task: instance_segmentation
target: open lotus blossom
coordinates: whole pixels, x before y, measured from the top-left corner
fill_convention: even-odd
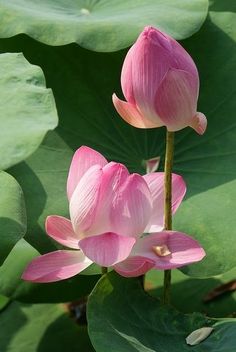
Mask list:
[[[49,236],[59,243],[71,249],[69,250],[60,250],[37,257],[30,263],[24,272],[22,278],[26,280],[38,282],[53,282],[71,277],[82,271],[94,262],[105,267],[112,267],[123,276],[138,276],[153,267],[161,269],[174,268],[201,260],[205,254],[199,244],[188,236],[182,233],[171,231],[156,232],[163,230],[164,208],[164,193],[163,189],[164,173],[150,173],[144,176],[136,174],[130,174],[125,166],[119,163],[109,162],[99,153],[87,147],[83,146],[77,150],[73,157],[69,172],[67,184],[67,190],[71,220],[56,215],[50,216],[46,219],[46,231]],[[186,186],[181,176],[173,174],[173,180],[172,209],[173,213],[177,210],[185,194]],[[148,232],[153,234],[142,237],[143,233]]]
[[[121,100],[113,93],[113,102],[117,111],[124,120],[130,124],[139,128],[150,128],[166,126],[169,131],[177,131],[189,126],[193,128],[198,134],[204,134],[207,125],[207,121],[205,115],[197,111],[197,103],[199,91],[199,78],[197,69],[194,62],[190,56],[181,45],[167,34],[153,27],[145,27],[143,31],[128,52],[123,65],[121,76],[121,85],[126,101]]]

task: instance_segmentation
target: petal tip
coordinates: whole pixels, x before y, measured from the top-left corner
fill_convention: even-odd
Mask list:
[[[207,120],[206,116],[202,113],[201,112],[197,112],[195,116],[193,118],[192,122],[190,126],[200,135],[203,135],[205,133],[207,126]]]

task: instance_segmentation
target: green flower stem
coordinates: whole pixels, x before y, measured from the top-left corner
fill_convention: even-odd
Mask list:
[[[164,173],[165,171],[164,188],[164,194],[165,192],[164,201],[164,230],[172,230],[172,173],[173,160],[174,150],[174,132],[167,131],[166,138],[166,149],[165,162],[165,166]],[[170,298],[171,276],[171,270],[164,270],[164,281],[163,304],[170,304]]]
[[[107,267],[101,267],[101,269],[102,275],[106,274],[108,271]]]

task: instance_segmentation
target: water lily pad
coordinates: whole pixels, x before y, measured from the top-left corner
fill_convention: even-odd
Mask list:
[[[0,117],[1,131],[0,146],[1,152],[0,165],[0,169],[4,169],[13,165],[23,160],[36,150],[48,130],[54,129],[57,124],[57,114],[54,99],[50,89],[46,89],[44,75],[39,67],[31,65],[24,57],[21,53],[7,53],[0,55]]]
[[[75,42],[86,48],[97,51],[115,51],[128,46],[136,39],[139,33],[145,25],[154,25],[159,27],[178,39],[183,39],[193,34],[199,29],[206,17],[208,4],[207,0],[164,0],[118,0],[114,1],[106,0],[93,1],[77,0],[61,0],[57,3],[53,0],[45,0],[38,2],[27,0],[2,0],[0,3],[0,19],[1,23],[0,38],[7,38],[21,33],[25,33],[33,38],[50,45],[62,45]]]
[[[172,308],[166,306],[162,306],[160,302],[149,296],[144,292],[138,279],[128,279],[122,278],[114,273],[110,273],[102,278],[98,283],[90,296],[88,304],[88,322],[89,334],[93,345],[97,352],[107,352],[111,351],[124,352],[152,352],[156,351],[161,352],[171,351],[180,352],[190,351],[201,352],[233,352],[235,348],[236,321],[232,320],[223,320],[218,322],[208,319],[200,314],[185,315],[176,311]],[[203,341],[194,347],[187,345],[185,338],[195,330],[204,327],[213,327],[213,332]]]

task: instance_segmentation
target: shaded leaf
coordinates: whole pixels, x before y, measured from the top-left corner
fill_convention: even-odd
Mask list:
[[[88,327],[91,340],[97,352],[106,352],[110,351],[123,352],[152,352],[156,351],[161,352],[172,351],[174,346],[174,352],[194,351],[198,352],[233,352],[235,345],[236,321],[222,320],[220,324],[212,320],[206,318],[200,314],[184,315],[167,306],[162,306],[159,302],[145,293],[137,279],[128,279],[120,277],[114,273],[110,273],[102,278],[98,283],[89,298],[88,305]],[[211,327],[215,328],[212,334],[193,349],[187,345],[185,340],[188,335],[195,330],[204,327]]]
[[[211,291],[207,293],[207,294],[203,299],[204,302],[209,302],[225,294],[236,290],[236,280],[231,280],[231,281],[226,283],[219,286],[218,286]]]
[[[172,270],[171,300],[171,304],[177,309],[185,313],[200,312],[211,317],[217,317],[234,316],[236,309],[236,292],[228,292],[228,294],[223,295],[214,300],[208,302],[204,302],[204,299],[211,291],[227,282],[235,277],[236,269],[232,269],[232,270],[222,275],[206,279],[198,279],[190,278],[178,270]],[[146,274],[145,281],[145,287],[149,294],[153,296],[161,299],[163,294],[163,271],[152,270]]]
[[[9,298],[2,295],[0,295],[0,311],[5,308],[8,303],[9,303]]]
[[[23,194],[21,188],[15,179],[10,175],[0,170],[0,229],[1,233],[0,238],[0,264],[4,261],[8,254],[14,246],[17,241],[22,237],[23,237],[26,231],[26,219],[25,206]]]
[[[54,304],[44,304],[30,305],[13,302],[4,311],[0,313],[0,323],[1,327],[0,332],[0,351],[25,352],[49,352],[53,351],[62,352],[67,352],[69,347],[70,352],[77,352],[79,351],[90,352],[94,351],[90,343],[85,326],[79,327],[66,315],[64,307]]]

